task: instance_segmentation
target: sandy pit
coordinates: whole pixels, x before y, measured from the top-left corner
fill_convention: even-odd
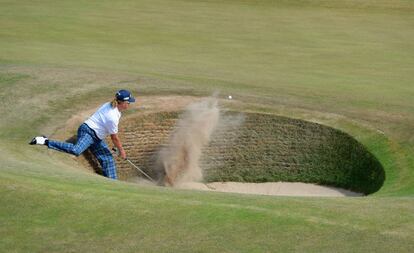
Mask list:
[[[206,184],[202,183],[190,182],[192,183],[182,183],[176,186],[177,188],[184,189],[203,190],[221,192],[251,194],[266,195],[287,196],[316,196],[333,197],[356,196],[363,196],[362,194],[338,188],[304,183],[278,182],[256,183],[227,182],[215,182]]]
[[[182,189],[250,194],[286,196],[329,196],[333,197],[350,196],[361,196],[362,194],[356,193],[342,189],[312,184],[300,183],[277,182],[259,183],[223,182],[199,183],[203,178],[203,170],[199,164],[203,148],[209,143],[211,135],[217,128],[228,129],[233,129],[239,126],[243,121],[243,117],[230,117],[220,113],[221,109],[218,105],[218,101],[216,97],[210,97],[198,101],[188,98],[185,102],[189,104],[179,118],[171,134],[167,145],[157,153],[157,171],[162,171],[164,176],[160,181],[161,185]],[[166,110],[171,104],[171,98],[156,102],[158,103],[151,105],[149,100],[147,104],[148,108],[164,105]],[[135,183],[148,183],[138,179]],[[228,125],[234,128],[226,127]]]
[[[210,183],[192,182],[185,182],[174,186],[175,189],[195,190],[202,191],[234,193],[262,195],[285,196],[321,197],[359,197],[364,195],[362,194],[339,188],[296,182],[278,182],[256,183],[226,182],[214,182]],[[136,177],[128,179],[128,182],[135,183],[142,185],[154,185],[153,183],[140,177]]]

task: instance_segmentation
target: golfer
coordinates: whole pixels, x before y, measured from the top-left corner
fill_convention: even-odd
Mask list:
[[[128,90],[119,90],[116,94],[112,102],[108,102],[104,104],[88,119],[78,128],[76,144],[69,143],[50,140],[45,136],[35,136],[29,144],[47,145],[48,148],[72,154],[78,156],[89,148],[101,165],[104,176],[113,179],[117,179],[117,173],[114,159],[110,150],[104,140],[109,134],[114,145],[118,150],[120,156],[124,159],[126,159],[126,154],[118,135],[118,126],[121,115],[121,112],[127,110],[130,103],[135,102],[135,99]]]

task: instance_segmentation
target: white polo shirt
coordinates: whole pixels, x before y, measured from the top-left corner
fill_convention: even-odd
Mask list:
[[[117,107],[113,108],[112,107],[110,102],[103,104],[89,119],[88,118],[85,122],[89,127],[95,131],[98,137],[102,140],[108,135],[113,134],[118,134],[118,128],[119,120],[121,116],[121,112],[119,111]]]

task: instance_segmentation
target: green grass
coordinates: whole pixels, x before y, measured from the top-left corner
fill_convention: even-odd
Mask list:
[[[412,243],[412,200],[408,198],[313,198],[309,199],[281,197],[277,198],[228,194],[206,194],[201,192],[181,191],[172,191],[164,188],[148,187],[139,187],[119,182],[111,182],[99,177],[92,177],[85,173],[77,172],[54,157],[45,162],[46,154],[39,154],[29,169],[23,160],[31,158],[36,151],[28,149],[22,151],[19,161],[4,165],[2,172],[1,205],[1,239],[3,251],[23,251],[42,252],[47,251],[62,252],[107,251],[145,252],[152,251],[172,252],[217,251],[229,252],[296,251],[316,252],[321,251],[330,252],[333,247],[338,252],[371,251],[384,251],[395,250],[403,253]],[[346,248],[335,248],[338,243]],[[6,150],[1,158],[10,154]],[[396,212],[400,215],[388,215]]]
[[[414,245],[414,154],[412,133],[414,122],[413,85],[414,49],[413,16],[414,4],[410,1],[251,1],[243,0],[221,1],[121,1],[0,1],[0,131],[0,252],[88,252],[95,251],[118,252],[267,252],[271,251],[328,252],[410,252]],[[268,112],[322,123],[349,133],[367,147],[384,166],[386,177],[383,188],[372,196],[363,198],[298,198],[247,196],[232,194],[206,193],[137,186],[108,180],[81,171],[79,164],[70,156],[27,145],[32,135],[41,133],[51,135],[64,126],[67,119],[79,111],[93,108],[112,97],[113,91],[122,87],[133,90],[137,95],[162,94],[208,95],[217,89],[242,102],[243,109],[259,112]]]

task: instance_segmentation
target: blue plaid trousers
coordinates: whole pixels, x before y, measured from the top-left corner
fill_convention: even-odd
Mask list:
[[[78,156],[82,153],[89,148],[101,165],[104,176],[113,179],[117,179],[116,167],[114,159],[111,152],[108,147],[104,140],[99,139],[91,128],[84,123],[78,128],[77,136],[77,140],[76,144],[64,142],[49,140],[47,144],[48,148],[72,154]]]

